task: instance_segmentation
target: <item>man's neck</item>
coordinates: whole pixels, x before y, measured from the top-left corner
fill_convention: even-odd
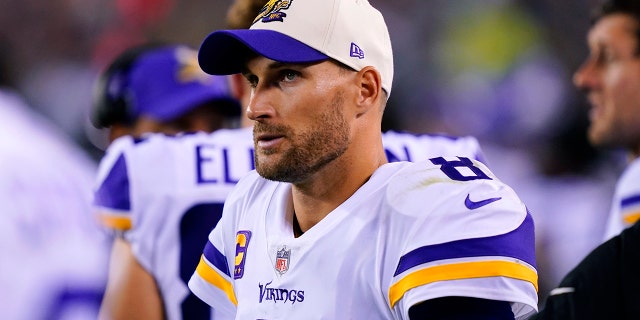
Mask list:
[[[314,176],[303,183],[297,183],[292,186],[292,195],[294,211],[300,227],[301,232],[305,232],[320,221],[336,208],[352,196],[360,187],[366,183],[374,172],[381,166],[387,162],[386,158],[383,153],[382,156],[365,163],[361,161],[352,162],[347,159],[342,159],[328,165],[326,167],[314,174]],[[351,165],[342,165],[345,163]]]

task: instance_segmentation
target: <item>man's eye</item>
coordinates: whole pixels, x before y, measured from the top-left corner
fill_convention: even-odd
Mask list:
[[[257,86],[258,80],[257,76],[253,75],[247,75],[249,76],[245,76],[250,85],[250,87],[255,88]]]
[[[295,80],[298,75],[298,73],[294,71],[289,70],[285,70],[282,74],[282,81],[289,82]]]

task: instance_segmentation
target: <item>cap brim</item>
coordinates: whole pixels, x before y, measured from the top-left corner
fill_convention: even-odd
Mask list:
[[[211,33],[203,42],[198,53],[198,62],[204,72],[214,75],[224,75],[242,72],[247,59],[252,52],[278,62],[289,63],[309,63],[330,59],[327,55],[297,40],[279,32],[270,30],[248,29],[238,29],[236,30],[222,30]]]

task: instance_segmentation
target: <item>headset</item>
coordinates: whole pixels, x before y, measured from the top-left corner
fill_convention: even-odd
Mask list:
[[[130,96],[128,88],[131,69],[140,56],[148,52],[167,45],[163,43],[150,43],[127,49],[113,60],[113,61],[99,77],[94,87],[92,109],[90,115],[90,119],[95,128],[108,128],[115,124],[120,124],[131,125],[135,120],[135,107]]]

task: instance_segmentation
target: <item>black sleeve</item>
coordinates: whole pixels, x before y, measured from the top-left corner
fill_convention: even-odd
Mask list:
[[[640,263],[640,221],[625,230],[619,235],[605,242],[592,251],[571,271],[565,276],[558,287],[552,290],[539,314],[535,315],[531,319],[543,320],[600,319],[640,319]]]
[[[412,306],[409,310],[409,319],[414,320],[426,319],[433,320],[497,320],[508,319],[513,320],[514,316],[509,302],[467,297],[443,297],[424,301],[418,304]]]

